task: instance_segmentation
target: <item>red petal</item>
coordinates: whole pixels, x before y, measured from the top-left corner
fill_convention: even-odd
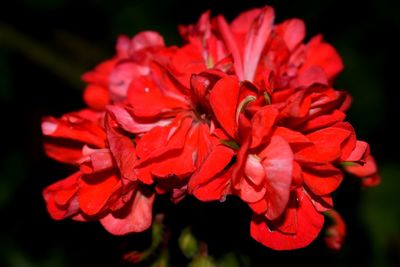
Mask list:
[[[280,24],[276,26],[275,30],[277,34],[281,36],[285,42],[287,47],[291,50],[295,48],[301,43],[305,36],[305,25],[303,21],[299,19],[296,18],[287,20]]]
[[[306,59],[302,67],[303,71],[311,66],[319,66],[323,68],[326,74],[328,79],[331,80],[343,69],[343,65],[342,61],[340,57],[334,48],[329,44],[322,41],[322,37],[320,35],[315,37],[308,43],[307,48],[307,54]]]
[[[330,219],[331,223],[326,230],[325,242],[330,249],[335,250],[340,250],[344,242],[344,240],[346,233],[346,225],[343,219],[340,215],[339,213],[334,210],[330,210],[325,213],[329,219]]]
[[[252,141],[251,148],[256,147],[264,143],[269,139],[271,130],[275,122],[278,115],[278,110],[271,106],[265,106],[260,109],[253,117],[251,121],[252,125]]]
[[[274,10],[270,7],[266,7],[262,9],[260,14],[253,22],[251,27],[248,32],[246,40],[246,45],[244,49],[243,63],[244,71],[244,79],[246,80],[253,81],[254,76],[256,72],[259,60],[260,60],[261,54],[270,35],[275,15],[274,14]]]
[[[264,186],[258,187],[256,186],[252,183],[247,178],[243,177],[243,178],[239,180],[239,184],[240,190],[238,194],[240,198],[244,201],[248,203],[254,203],[260,201],[265,195],[267,190]]]
[[[312,145],[312,142],[304,135],[297,131],[291,130],[287,128],[278,126],[279,127],[276,127],[273,135],[275,135],[283,137],[292,147],[297,148],[303,147],[307,146]]]
[[[367,159],[366,163],[363,165],[354,163],[356,164],[348,166],[345,167],[346,171],[358,177],[365,177],[370,176],[376,173],[377,171],[377,166],[375,161],[373,157],[371,156],[370,155]]]
[[[350,132],[350,136],[341,144],[341,149],[342,151],[340,160],[343,161],[347,158],[348,158],[355,148],[357,144],[357,140],[354,128],[352,126],[349,122],[339,122],[332,126],[332,127],[341,129],[346,130]]]
[[[264,198],[263,197],[260,201],[252,203],[248,203],[249,206],[253,211],[254,212],[258,214],[263,214],[267,211],[269,202]]]
[[[239,82],[236,76],[228,76],[218,81],[215,85],[210,94],[210,103],[214,113],[218,120],[221,125],[224,129],[230,136],[234,138],[236,134],[237,130],[236,115],[237,104],[239,93]]]
[[[225,146],[221,145],[217,145],[213,149],[200,167],[196,174],[195,172],[189,181],[188,188],[189,186],[189,191],[194,192],[199,188],[206,184],[215,179],[214,177],[224,169],[228,165],[232,158],[234,154],[233,150]]]
[[[151,226],[152,222],[152,207],[155,197],[155,193],[145,193],[140,189],[138,189],[129,202],[121,209],[117,211],[110,213],[100,220],[100,221],[104,228],[112,234],[117,235],[123,235],[134,232],[141,232],[145,230]]]
[[[85,155],[79,162],[82,173],[87,174],[91,174],[91,173],[104,171],[110,169],[115,166],[114,165],[114,160],[110,150],[108,149],[91,149],[87,147],[84,147],[83,150]]]
[[[204,183],[203,185],[198,187],[193,191],[193,195],[198,199],[202,201],[215,201],[213,200],[225,201],[226,195],[230,194],[230,189],[232,174],[232,170],[231,168],[213,177],[208,183]]]
[[[185,138],[185,143],[182,150],[173,154],[164,157],[155,162],[150,166],[152,174],[159,177],[168,177],[173,175],[182,178],[192,174],[203,162],[206,156],[208,156],[210,152],[212,144],[208,126],[201,123],[192,126]]]
[[[131,52],[139,51],[140,50],[153,47],[163,47],[165,46],[163,38],[159,33],[152,31],[144,31],[137,34],[132,38],[131,43]]]
[[[193,44],[187,44],[178,50],[174,55],[172,59],[172,65],[175,70],[174,74],[176,79],[186,88],[190,88],[190,81],[192,74],[200,73],[206,69],[206,67],[201,52],[197,46]]]
[[[115,67],[117,60],[118,59],[114,58],[103,62],[96,66],[94,70],[87,72],[82,75],[82,80],[86,82],[86,83],[90,83],[98,85],[105,88],[108,88],[109,84],[109,76],[112,71]]]
[[[298,204],[296,216],[297,220],[297,232],[294,234],[285,234],[278,231],[271,230],[268,226],[266,220],[254,215],[251,223],[251,236],[260,243],[275,250],[290,250],[304,247],[310,244],[318,235],[324,223],[324,216],[316,211],[308,196],[303,195]]]
[[[139,122],[134,119],[133,115],[130,114],[127,109],[119,106],[113,105],[111,105],[107,107],[107,109],[114,117],[118,124],[125,130],[131,133],[141,133],[150,131],[152,129],[157,126],[165,126],[171,123],[171,119],[157,119],[156,121],[148,122]]]
[[[85,177],[79,181],[79,189],[78,196],[80,208],[84,213],[90,216],[96,215],[100,212],[105,208],[108,201],[115,192],[120,189],[121,185],[120,179],[116,175],[107,176],[107,174],[94,174],[89,177]]]
[[[232,21],[230,27],[235,34],[246,34],[251,26],[254,20],[259,16],[261,12],[261,8],[254,8],[241,13]]]
[[[61,119],[57,119],[49,117],[43,119],[42,125],[42,131],[44,135],[49,137],[56,138],[61,138],[92,145],[99,148],[104,147],[105,135],[104,131],[99,124],[93,122],[86,119],[82,117],[77,113],[71,113],[64,115]]]
[[[247,156],[246,162],[244,167],[244,171],[246,178],[247,179],[253,184],[258,187],[261,185],[264,185],[265,179],[266,179],[265,172],[263,165],[261,163],[259,158],[254,155],[251,154]]]
[[[174,151],[182,149],[185,143],[186,136],[192,124],[192,119],[188,117],[177,116],[173,122],[169,125],[164,127],[156,127],[151,130],[145,134],[143,136],[138,142],[136,147],[136,151],[141,163],[143,163],[147,161],[160,156],[165,153]]]
[[[267,190],[266,197],[269,202],[269,206],[265,216],[269,219],[272,220],[280,216],[286,207],[289,200],[290,188],[292,181],[293,159],[293,153],[287,142],[281,137],[277,136],[273,136],[269,145],[258,155],[263,159],[262,164],[264,167],[266,175],[266,186]]]
[[[85,102],[90,108],[101,111],[105,109],[105,107],[109,104],[110,100],[110,96],[108,91],[106,88],[96,85],[88,85],[85,90],[83,96]]]
[[[49,141],[45,140],[44,147],[44,149],[47,155],[48,156],[56,160],[64,163],[75,164],[76,164],[79,159],[81,159],[82,155],[82,145],[80,144],[68,142],[64,140],[56,140],[58,141],[51,140]]]
[[[351,134],[351,132],[340,128],[333,127],[329,127],[317,131],[307,135],[307,136],[316,146],[307,147],[296,153],[296,160],[308,162],[330,162],[339,159],[342,153],[342,145]]]
[[[138,78],[148,74],[150,70],[148,66],[145,67],[132,62],[133,61],[127,61],[117,65],[113,70],[109,78],[109,83],[110,95],[113,101],[120,101],[124,100],[127,96],[128,92],[128,87],[129,89],[131,83]]]
[[[56,220],[60,220],[70,216],[78,212],[79,208],[75,199],[78,188],[77,184],[82,174],[80,172],[76,172],[70,176],[49,186],[43,190],[43,197],[45,200],[47,205],[47,209],[51,217]]]
[[[148,77],[141,76],[131,82],[128,92],[128,100],[132,107],[133,112],[135,116],[142,117],[152,117],[157,116],[164,113],[170,113],[176,110],[184,109],[183,110],[188,109],[187,105],[187,101],[183,95],[171,90],[167,89],[163,89],[161,84],[156,84],[156,82]]]
[[[307,69],[300,73],[299,74],[297,78],[297,86],[306,88],[316,84],[328,85],[328,81],[326,75],[324,71],[321,67],[311,66],[311,67]]]
[[[134,167],[136,163],[137,159],[136,153],[135,151],[135,147],[131,139],[127,136],[119,132],[112,127],[112,118],[108,116],[105,123],[109,147],[118,166],[122,176],[132,181],[138,180],[136,174],[134,171]]]
[[[362,178],[362,185],[366,187],[373,187],[378,186],[381,182],[381,178],[379,174],[374,174],[374,175]]]
[[[186,143],[181,152],[175,151],[179,154],[174,156],[169,155],[164,157],[156,162],[152,162],[149,168],[152,174],[157,177],[163,178],[167,178],[173,176],[175,176],[179,178],[183,178],[187,177],[192,174],[195,170],[195,156],[197,152],[195,148],[188,147]]]
[[[301,131],[308,132],[317,130],[326,127],[333,125],[336,123],[341,122],[346,118],[346,114],[338,110],[334,110],[331,114],[321,115],[309,120],[304,124],[301,127]]]
[[[281,112],[284,117],[291,117],[298,118],[306,116],[309,112],[311,107],[311,98],[305,95],[306,91],[305,90],[301,90],[291,95],[289,99],[286,101],[286,105],[284,109]]]
[[[333,208],[333,201],[332,197],[328,195],[326,196],[321,196],[311,195],[312,201],[317,211],[322,212],[324,212]]]
[[[303,177],[304,181],[307,186],[314,194],[319,195],[327,195],[331,193],[337,189],[341,182],[343,178],[342,172],[338,169],[332,165],[327,163],[323,165],[318,166],[307,166],[307,168],[303,167]]]
[[[224,17],[220,16],[219,15],[216,19],[218,29],[226,46],[228,51],[232,54],[234,62],[235,73],[240,80],[244,80],[243,64],[241,54],[238,45],[230,28]]]
[[[354,162],[362,162],[364,163],[370,152],[369,146],[367,142],[357,140],[356,142],[356,146],[349,156],[349,157],[345,159],[345,161]]]

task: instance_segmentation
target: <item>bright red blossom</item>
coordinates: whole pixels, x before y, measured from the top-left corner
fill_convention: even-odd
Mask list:
[[[204,13],[196,25],[180,26],[180,32],[187,42],[183,47],[166,47],[161,36],[154,32],[142,32],[131,39],[119,37],[116,57],[101,64],[82,77],[88,84],[83,97],[90,109],[67,114],[59,119],[45,118],[42,123],[46,152],[51,158],[77,166],[77,173],[46,188],[43,193],[49,212],[54,219],[99,220],[109,232],[118,235],[146,230],[152,223],[152,204],[157,194],[169,194],[172,201],[179,202],[189,193],[202,201],[223,200],[229,195],[235,195],[245,202],[253,212],[250,231],[253,238],[267,247],[278,250],[296,249],[306,246],[316,238],[325,222],[323,213],[333,208],[332,194],[343,180],[343,169],[361,178],[364,185],[376,185],[379,181],[376,165],[370,153],[368,144],[358,140],[351,125],[343,120],[352,100],[347,93],[333,88],[333,80],[343,68],[342,61],[334,48],[317,36],[304,44],[305,26],[300,19],[292,19],[274,25],[274,11],[270,6],[245,12],[229,24],[221,15],[211,19],[209,12]],[[327,244],[336,249],[343,239],[344,233],[340,227],[338,235]]]

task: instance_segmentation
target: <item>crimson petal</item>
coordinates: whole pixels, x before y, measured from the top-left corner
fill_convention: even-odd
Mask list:
[[[233,138],[235,137],[237,131],[236,114],[236,110],[239,93],[239,82],[236,76],[228,76],[218,81],[213,88],[210,94],[210,103],[214,113],[218,120],[221,125],[228,134]]]

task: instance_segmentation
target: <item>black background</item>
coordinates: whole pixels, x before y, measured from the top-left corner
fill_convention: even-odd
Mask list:
[[[364,190],[359,189],[357,182],[349,177],[335,195],[336,206],[348,223],[348,238],[343,250],[338,253],[327,251],[320,236],[309,248],[288,252],[273,252],[259,245],[249,237],[250,211],[235,199],[229,199],[223,204],[205,204],[189,199],[177,206],[165,204],[162,199],[156,203],[156,210],[168,210],[166,222],[174,237],[181,226],[191,225],[198,238],[208,243],[210,255],[217,257],[226,251],[239,251],[255,260],[253,266],[269,266],[273,264],[299,264],[333,266],[400,266],[400,214],[398,193],[400,189],[399,147],[397,126],[399,122],[399,43],[396,39],[400,32],[400,9],[397,1],[382,0],[357,2],[345,1],[239,1],[217,0],[195,1],[108,1],[27,0],[23,1],[1,1],[0,6],[0,112],[1,116],[0,189],[1,226],[0,231],[0,266],[121,266],[120,256],[125,250],[146,248],[150,241],[150,232],[122,237],[111,236],[97,223],[78,223],[67,220],[59,222],[51,221],[40,193],[44,187],[72,172],[70,168],[46,158],[42,150],[40,120],[43,115],[58,115],[83,107],[81,93],[84,86],[79,80],[79,76],[113,54],[113,45],[118,34],[132,35],[142,30],[157,30],[164,36],[168,45],[181,43],[175,26],[195,22],[201,13],[209,8],[214,15],[223,13],[230,21],[243,10],[268,4],[275,8],[277,22],[294,16],[306,20],[307,38],[320,33],[337,48],[345,63],[345,69],[336,84],[337,88],[348,90],[355,97],[348,119],[356,129],[359,138],[369,142],[380,166],[383,181],[381,187]],[[176,253],[176,264],[185,264],[183,256]],[[176,245],[171,244],[171,251],[177,251]]]

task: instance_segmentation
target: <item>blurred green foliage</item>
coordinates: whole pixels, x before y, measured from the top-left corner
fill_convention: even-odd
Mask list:
[[[382,182],[380,186],[371,190],[366,191],[362,196],[359,213],[368,230],[372,240],[374,266],[394,266],[396,265],[387,258],[391,257],[390,253],[397,253],[400,246],[400,211],[398,197],[400,190],[400,167],[395,164],[382,164],[381,169],[381,174],[383,178]]]
[[[94,0],[22,0],[18,1],[3,1],[0,5],[0,111],[2,115],[2,138],[0,170],[0,207],[4,226],[0,231],[0,265],[12,267],[49,266],[84,266],[96,264],[118,262],[122,250],[128,250],[124,244],[133,238],[139,245],[150,238],[145,234],[124,239],[109,236],[98,224],[85,225],[65,222],[52,222],[46,213],[41,191],[46,185],[68,174],[70,170],[45,158],[41,149],[40,117],[50,114],[57,115],[83,106],[79,96],[83,85],[79,79],[81,74],[112,55],[116,36],[120,34],[132,35],[142,30],[155,30],[161,32],[170,46],[181,42],[176,29],[177,24],[193,23],[204,10],[211,9],[214,14],[223,13],[230,19],[245,9],[270,4],[275,7],[278,21],[291,17],[298,17],[305,20],[309,37],[322,32],[327,40],[337,48],[345,63],[345,70],[337,82],[337,88],[349,91],[355,99],[348,118],[355,127],[360,138],[369,141],[381,167],[382,183],[380,187],[358,190],[351,187],[348,200],[339,200],[339,208],[347,215],[350,230],[359,229],[365,238],[357,240],[359,236],[349,233],[347,246],[338,254],[330,254],[322,248],[323,244],[316,242],[317,248],[284,254],[266,252],[271,259],[282,257],[294,262],[298,259],[313,259],[308,265],[319,265],[314,259],[313,251],[319,251],[335,260],[325,262],[327,266],[352,266],[361,262],[368,266],[400,266],[400,209],[398,197],[400,190],[400,165],[398,133],[393,127],[398,124],[398,103],[400,89],[397,81],[399,56],[396,38],[400,32],[399,2],[388,0],[364,1],[361,5],[352,7],[347,1],[288,1],[207,0],[201,1],[142,1],[126,0],[116,1]],[[215,256],[218,267],[251,266],[249,260],[235,251]],[[200,259],[201,266],[214,266],[214,262]],[[158,266],[164,266],[168,256],[159,258]],[[353,260],[354,255],[363,256]]]

